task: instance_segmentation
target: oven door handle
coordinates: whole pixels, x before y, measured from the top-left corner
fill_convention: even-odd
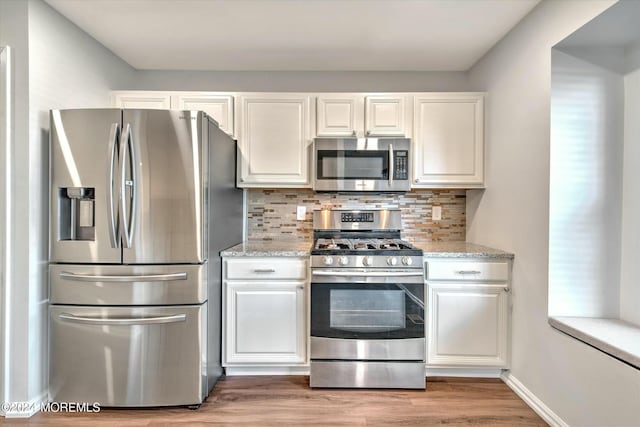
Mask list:
[[[423,271],[409,272],[405,271],[401,272],[381,272],[371,271],[367,272],[359,271],[361,272],[347,271],[338,271],[334,270],[330,271],[321,270],[319,271],[312,271],[312,275],[321,276],[335,276],[352,277],[356,276],[363,277],[408,277],[423,276]]]

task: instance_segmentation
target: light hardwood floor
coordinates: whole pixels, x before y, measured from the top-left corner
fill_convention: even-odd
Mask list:
[[[309,389],[307,376],[254,376],[250,377],[229,377],[220,381],[205,403],[197,410],[181,408],[133,409],[104,409],[98,414],[71,414],[39,413],[28,419],[3,420],[5,425],[49,426],[53,425],[76,426],[143,426],[176,425],[181,427],[214,425],[277,426],[426,426],[435,425],[458,426],[545,426],[545,422],[499,379],[428,378],[426,391],[414,390]]]

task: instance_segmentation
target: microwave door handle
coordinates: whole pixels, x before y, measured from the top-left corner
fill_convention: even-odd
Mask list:
[[[388,166],[389,175],[388,179],[389,185],[391,188],[393,185],[394,165],[394,158],[393,145],[389,143],[389,168]]]

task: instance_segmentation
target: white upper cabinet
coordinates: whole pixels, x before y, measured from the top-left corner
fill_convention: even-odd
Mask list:
[[[407,130],[411,127],[407,122],[405,112],[405,96],[386,96],[367,96],[365,100],[365,136],[411,136]]]
[[[112,106],[120,108],[145,109],[171,109],[171,98],[170,93],[166,92],[138,91],[128,91],[124,92],[112,92]]]
[[[111,93],[111,102],[114,107],[201,110],[205,111],[219,123],[221,129],[237,139],[240,151],[238,167],[238,185],[242,187],[283,188],[310,188],[311,145],[314,137],[406,137],[412,139],[412,188],[484,188],[484,93],[263,93],[118,91]]]
[[[362,130],[363,126],[363,107],[364,99],[362,96],[346,94],[328,95],[321,95],[317,97],[317,136],[324,136],[328,137],[339,136],[356,136],[358,132]]]
[[[316,99],[317,111],[317,136],[324,137],[355,136],[359,137],[370,136],[410,136],[410,125],[407,121],[406,108],[406,95],[376,95],[350,94],[326,94],[318,95]]]
[[[484,93],[426,93],[414,95],[414,153],[413,188],[482,188],[484,184],[484,124],[483,113]]]
[[[312,133],[310,120],[311,98],[308,94],[282,93],[262,93],[240,95],[237,100],[238,140],[240,151],[238,185],[242,187],[309,187],[309,162],[311,137]]]
[[[218,122],[220,129],[233,137],[234,133],[233,96],[229,95],[222,95],[202,93],[179,93],[173,96],[173,108],[181,110],[200,110],[205,112]]]

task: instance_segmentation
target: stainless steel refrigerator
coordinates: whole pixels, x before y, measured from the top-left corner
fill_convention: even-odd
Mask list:
[[[235,187],[236,144],[204,112],[190,111],[97,109],[93,110],[51,110],[50,164],[51,168],[50,229],[50,400],[61,402],[97,402],[104,406],[136,406],[197,405],[204,400],[222,373],[220,355],[221,333],[221,268],[219,251],[242,241],[242,192]]]

